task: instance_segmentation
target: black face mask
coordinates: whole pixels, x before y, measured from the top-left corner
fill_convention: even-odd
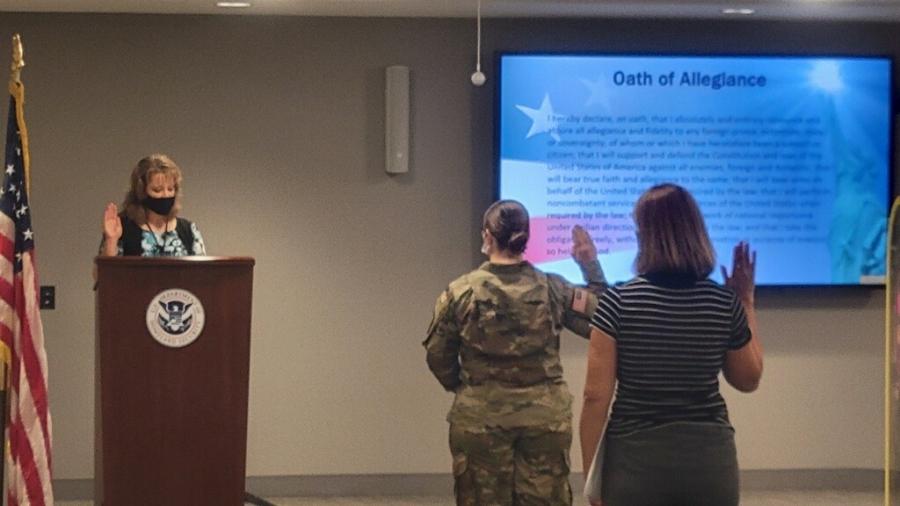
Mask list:
[[[175,202],[175,197],[158,198],[148,197],[142,202],[144,207],[162,216],[167,216],[173,207]]]

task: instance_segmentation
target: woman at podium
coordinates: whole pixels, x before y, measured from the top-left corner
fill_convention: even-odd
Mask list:
[[[581,268],[590,290],[572,285],[559,275],[543,273],[523,258],[529,235],[529,215],[520,203],[508,200],[495,203],[483,215],[482,252],[489,258],[480,267],[454,280],[438,299],[425,344],[428,366],[444,388],[455,393],[455,401],[448,415],[457,504],[467,506],[495,504],[541,504],[551,506],[571,506],[568,457],[572,436],[572,397],[562,376],[560,356],[560,334],[565,327],[587,338],[590,332],[588,321],[606,284],[593,241],[583,228],[573,228],[572,255]]]
[[[103,239],[100,249],[100,256],[185,256],[206,254],[204,241],[196,224],[178,216],[182,192],[182,171],[172,159],[163,154],[153,154],[140,160],[132,171],[129,190],[126,194],[121,213],[115,203],[107,203],[103,219]]]

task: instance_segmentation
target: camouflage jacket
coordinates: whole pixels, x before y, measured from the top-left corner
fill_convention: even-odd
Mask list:
[[[597,295],[606,285],[599,263],[585,269],[592,291],[576,287],[556,274],[545,274],[527,262],[511,265],[500,265],[486,262],[477,269],[454,280],[438,299],[425,344],[428,365],[443,387],[451,391],[462,385],[493,383],[511,387],[522,387],[562,379],[562,371],[559,356],[559,336],[565,326],[586,338],[590,335],[590,318],[597,305]]]
[[[454,280],[438,299],[426,340],[427,362],[432,372],[445,389],[459,393],[452,414],[475,413],[477,405],[496,413],[506,411],[516,413],[515,405],[528,404],[558,385],[568,395],[562,380],[562,369],[559,353],[559,336],[565,327],[586,338],[590,333],[589,321],[597,305],[597,295],[607,286],[598,262],[584,269],[591,290],[576,287],[557,275],[543,273],[527,262],[511,265],[493,264],[486,262],[477,269]],[[472,404],[473,410],[464,410],[460,404]]]

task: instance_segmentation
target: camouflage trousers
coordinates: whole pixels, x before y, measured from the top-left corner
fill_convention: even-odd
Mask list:
[[[515,429],[488,428],[479,430],[452,424],[450,430],[450,447],[453,458],[456,504],[462,506],[570,506],[572,502],[572,493],[568,479],[569,471],[569,450],[572,439],[571,429],[559,431],[560,427],[526,427]]]

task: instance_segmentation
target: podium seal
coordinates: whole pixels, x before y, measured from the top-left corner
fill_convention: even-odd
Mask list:
[[[146,317],[146,322],[148,330],[154,339],[161,344],[168,347],[177,348],[187,346],[197,339],[203,329],[205,321],[205,313],[201,302],[195,295],[185,289],[169,289],[161,292],[154,297],[147,308]]]

